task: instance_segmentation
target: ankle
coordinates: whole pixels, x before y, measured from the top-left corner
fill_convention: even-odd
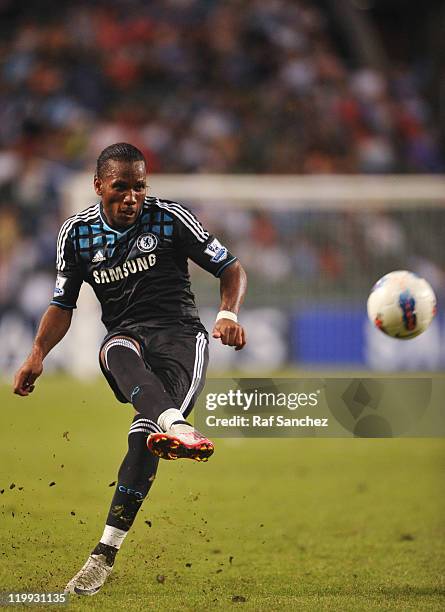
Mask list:
[[[105,559],[106,564],[109,566],[113,566],[118,549],[110,545],[99,542],[94,549],[90,555],[97,556],[102,555]]]
[[[174,423],[179,422],[183,422],[184,420],[183,415],[180,410],[172,408],[164,411],[158,416],[157,423],[162,430],[166,431],[171,428]]]

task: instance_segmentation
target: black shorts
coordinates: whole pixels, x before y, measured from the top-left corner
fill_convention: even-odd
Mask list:
[[[152,328],[142,325],[136,325],[129,327],[114,329],[106,335],[101,345],[101,349],[107,341],[116,336],[126,336],[137,340],[141,348],[144,361],[148,369],[158,377],[177,408],[182,411],[185,417],[190,413],[204,385],[206,372],[208,364],[208,334],[201,325],[183,326],[173,326],[166,328]],[[104,368],[99,356],[99,361],[102,372],[118,400],[123,403],[127,403],[111,373]]]

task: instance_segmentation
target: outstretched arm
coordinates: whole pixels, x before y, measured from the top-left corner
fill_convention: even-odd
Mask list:
[[[228,311],[237,315],[245,296],[247,285],[247,276],[239,261],[235,261],[222,272],[220,279],[220,290],[221,300],[220,311]],[[215,323],[212,334],[214,338],[220,338],[222,343],[229,346],[234,346],[236,350],[240,350],[246,345],[246,336],[245,331],[242,326],[235,321],[228,318],[220,318]]]
[[[72,315],[72,309],[63,309],[54,305],[50,305],[42,317],[32,348],[31,353],[17,372],[14,381],[14,393],[22,396],[26,396],[34,390],[34,382],[41,374],[43,370],[43,361],[46,356],[51,350],[65,335],[70,327]]]

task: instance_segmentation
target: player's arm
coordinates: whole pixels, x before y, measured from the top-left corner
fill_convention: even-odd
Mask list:
[[[41,374],[43,370],[43,361],[46,356],[51,350],[65,335],[70,327],[72,315],[72,310],[59,307],[55,305],[50,305],[42,317],[30,354],[15,375],[14,384],[14,393],[22,396],[26,396],[34,390],[34,383]]]
[[[195,263],[215,276],[220,279],[221,306],[212,333],[214,338],[219,338],[224,345],[233,346],[238,350],[242,349],[246,343],[246,335],[244,329],[237,321],[237,315],[246,293],[247,283],[246,274],[236,257],[228,251],[226,247],[221,244],[217,238],[206,231],[198,220],[188,209],[174,202],[171,208],[177,216],[176,235],[177,244]]]
[[[43,371],[43,360],[52,349],[66,334],[71,324],[72,312],[76,305],[82,281],[82,276],[75,252],[74,243],[68,229],[68,220],[62,225],[57,242],[57,275],[53,299],[50,305],[42,317],[32,348],[31,353],[17,372],[14,381],[14,393],[25,397],[34,390],[34,383]]]
[[[247,276],[238,259],[224,269],[220,276],[220,291],[221,299],[220,310],[211,335],[215,338],[219,338],[224,345],[234,346],[236,350],[240,350],[246,345],[246,334],[244,329],[237,321],[237,315],[245,296],[247,285]]]

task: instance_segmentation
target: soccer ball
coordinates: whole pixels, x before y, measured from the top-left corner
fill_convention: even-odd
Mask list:
[[[372,288],[367,304],[368,316],[372,324],[384,333],[392,337],[400,339],[409,339],[417,336],[426,330],[436,314],[436,299],[433,289],[426,280],[408,271],[394,271],[383,276]]]

